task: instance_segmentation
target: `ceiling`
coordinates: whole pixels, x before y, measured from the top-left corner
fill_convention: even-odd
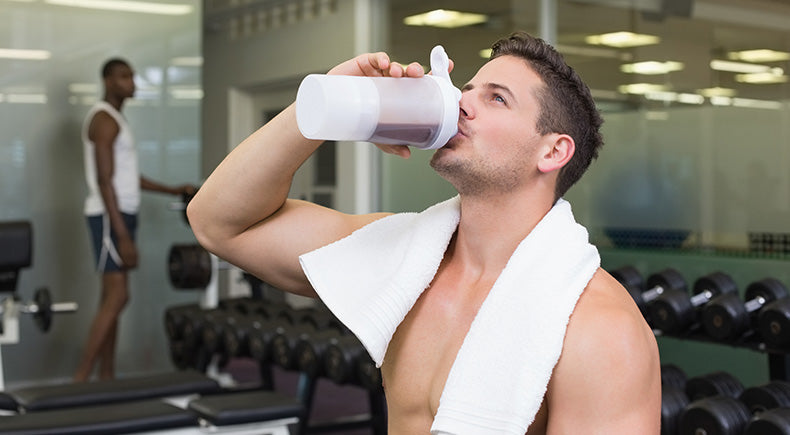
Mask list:
[[[666,106],[667,102],[646,101],[642,95],[627,95],[617,92],[620,85],[632,83],[662,84],[674,92],[694,93],[703,88],[722,87],[734,89],[737,97],[746,99],[787,100],[790,95],[790,84],[745,84],[735,82],[735,73],[715,71],[710,68],[711,59],[724,59],[727,51],[761,48],[790,52],[790,0],[560,0],[556,5],[558,20],[556,45],[564,55],[568,64],[575,68],[590,86],[598,100],[619,103],[618,107],[626,109],[653,105]],[[484,61],[477,53],[514,29],[522,29],[534,34],[540,34],[538,28],[539,4],[538,0],[490,0],[486,2],[471,0],[392,0],[390,45],[397,59],[424,61],[432,45],[441,43],[458,66],[452,77],[457,85],[469,79]],[[401,22],[404,16],[440,8],[488,14],[490,19],[484,24],[452,29],[406,26]],[[626,49],[595,47],[584,42],[586,36],[616,31],[628,31],[655,35],[661,38],[660,44]],[[620,64],[646,60],[683,62],[684,70],[658,75],[627,74],[620,71]],[[770,66],[790,71],[790,62],[772,62]]]

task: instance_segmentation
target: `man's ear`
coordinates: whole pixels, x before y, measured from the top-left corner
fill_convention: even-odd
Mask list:
[[[559,169],[566,165],[574,155],[575,151],[575,144],[572,138],[566,134],[552,134],[547,137],[552,141],[547,144],[547,150],[538,163],[538,168],[541,172],[546,173]]]

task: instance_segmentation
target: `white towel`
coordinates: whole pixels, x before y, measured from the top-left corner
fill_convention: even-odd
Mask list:
[[[524,434],[539,410],[553,369],[559,359],[568,321],[578,299],[600,264],[597,249],[588,243],[588,232],[574,220],[569,203],[561,199],[518,246],[475,317],[450,371],[431,430],[432,434]],[[431,283],[460,218],[460,200],[457,196],[419,213],[396,214],[376,221],[345,238],[300,257],[302,267],[318,295],[340,320],[360,339],[377,365],[381,365],[389,342],[397,327],[421,294]]]

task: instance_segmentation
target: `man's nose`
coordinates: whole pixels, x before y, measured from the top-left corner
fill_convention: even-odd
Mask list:
[[[470,119],[474,118],[475,111],[472,102],[471,96],[468,92],[464,92],[459,102],[459,118]]]

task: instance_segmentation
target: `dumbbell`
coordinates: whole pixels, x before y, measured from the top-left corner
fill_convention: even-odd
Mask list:
[[[380,368],[376,367],[375,363],[366,351],[356,359],[356,375],[359,385],[372,392],[383,392],[383,387],[382,376]]]
[[[332,329],[340,333],[344,332],[342,324],[326,309],[314,308],[306,308],[299,310],[294,310],[294,316],[295,322],[293,326],[280,329],[273,336],[271,341],[272,359],[277,365],[286,370],[294,370],[298,368],[299,355],[297,351],[297,345],[300,341],[309,340],[320,331]]]
[[[790,345],[790,298],[782,298],[765,305],[760,311],[757,322],[757,328],[762,339],[766,344],[773,347],[786,348]]]
[[[716,395],[691,402],[680,415],[678,435],[698,435],[702,434],[715,435],[741,435],[751,417],[749,410],[745,404],[736,398],[727,396]]]
[[[687,375],[681,368],[673,364],[662,364],[660,368],[661,376],[661,383],[663,388],[674,388],[685,392],[685,388],[687,381]]]
[[[357,362],[366,352],[361,342],[353,335],[346,335],[339,338],[328,346],[325,352],[324,363],[324,372],[329,379],[339,385],[357,383],[359,382],[358,377]]]
[[[649,317],[653,327],[667,334],[676,334],[686,330],[697,320],[698,308],[704,305],[714,297],[722,294],[737,293],[737,286],[734,280],[727,274],[717,271],[697,279],[693,286],[694,297],[683,291],[668,291],[656,297],[654,301],[649,305]]]
[[[739,398],[744,391],[744,386],[740,381],[728,372],[721,371],[717,371],[706,374],[693,377],[686,381],[685,392],[691,402],[714,396],[723,396],[735,398]]]
[[[275,319],[264,319],[259,322],[254,322],[252,327],[248,332],[248,336],[247,340],[249,349],[250,356],[261,364],[272,363],[272,351],[271,342],[273,337],[280,329],[285,328],[291,325],[286,317],[279,317]]]
[[[771,409],[780,408],[790,408],[790,382],[779,380],[773,380],[763,385],[750,387],[745,389],[741,394],[739,398],[749,409],[751,413],[756,415]]]
[[[713,298],[709,303],[704,306],[702,313],[702,323],[707,334],[715,339],[722,341],[730,341],[740,338],[751,326],[760,309],[770,302],[787,297],[789,291],[779,280],[772,278],[766,278],[748,285],[745,294],[745,303],[740,300],[736,294],[732,293],[724,294]]]
[[[344,334],[340,331],[333,328],[320,331],[310,335],[301,337],[294,348],[294,352],[296,356],[298,370],[314,378],[324,376],[324,360],[327,348]]]
[[[746,427],[743,433],[745,435],[786,435],[790,434],[790,408],[777,408],[768,410],[753,417]]]
[[[41,287],[35,291],[33,300],[21,303],[17,301],[14,303],[18,304],[20,313],[31,314],[35,324],[41,332],[48,332],[51,326],[54,313],[68,313],[78,311],[78,304],[75,302],[61,302],[53,303],[50,291],[45,287]],[[0,308],[0,314],[4,314],[4,308]]]
[[[670,387],[662,387],[661,410],[661,435],[675,435],[678,429],[680,417],[682,413],[689,403],[688,397],[683,390],[678,388],[669,386]]]
[[[179,305],[168,307],[165,311],[164,316],[165,330],[170,342],[183,340],[183,329],[189,312],[200,311],[201,309],[198,303],[194,303]]]
[[[687,285],[683,277],[677,270],[670,268],[665,269],[649,276],[645,287],[642,277],[636,268],[629,266],[624,266],[609,273],[627,289],[639,308],[643,315],[649,316],[647,309],[648,304],[652,303],[658,296],[668,291],[674,290],[686,292]]]

